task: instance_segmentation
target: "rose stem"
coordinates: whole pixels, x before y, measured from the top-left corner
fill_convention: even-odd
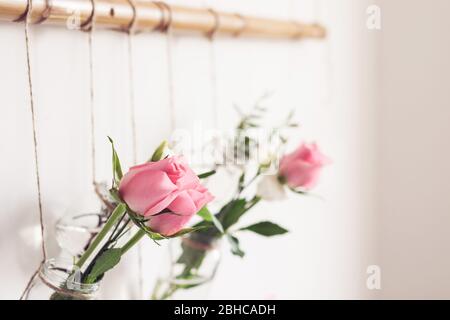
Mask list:
[[[110,230],[126,211],[126,206],[123,204],[119,204],[112,213],[110,217],[102,229],[98,234],[89,247],[80,258],[76,264],[77,268],[81,268],[86,261],[105,237]]]
[[[132,248],[140,239],[146,235],[146,231],[142,229],[139,229],[136,233],[121,249],[121,255],[125,254],[128,250]]]

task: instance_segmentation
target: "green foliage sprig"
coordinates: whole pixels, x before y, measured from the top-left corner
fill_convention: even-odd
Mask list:
[[[245,113],[235,106],[240,118],[235,130],[234,136],[224,151],[225,167],[230,160],[234,163],[239,160],[244,160],[244,165],[238,166],[240,173],[235,193],[231,200],[222,207],[217,214],[213,214],[205,207],[197,214],[204,220],[193,226],[202,228],[193,232],[188,236],[190,240],[201,242],[207,246],[222,238],[226,238],[233,254],[242,258],[245,254],[241,247],[238,236],[240,232],[252,232],[260,236],[271,237],[286,234],[288,230],[270,221],[262,221],[233,231],[233,227],[238,223],[242,216],[263,200],[256,195],[249,197],[244,196],[250,186],[259,179],[261,175],[270,169],[276,159],[274,154],[269,155],[267,159],[260,163],[255,174],[251,175],[245,166],[245,162],[250,160],[253,154],[258,147],[258,142],[252,136],[252,131],[261,127],[263,118],[266,116],[267,108],[263,106],[262,101],[268,96],[266,95],[257,101],[250,113]],[[208,249],[195,248],[182,242],[182,253],[176,263],[183,266],[182,272],[177,275],[176,279],[188,280],[193,278],[197,275],[205,257]],[[266,139],[269,143],[273,143],[277,146],[275,153],[279,152],[285,145],[288,140],[284,133],[287,129],[297,128],[298,124],[293,121],[294,113],[290,112],[284,121],[279,125],[271,129]],[[167,290],[157,297],[158,284],[155,288],[153,298],[166,299],[180,289],[189,289],[201,284],[187,285],[171,284]],[[227,159],[230,146],[233,150],[232,159]],[[216,164],[215,170],[222,166]],[[200,177],[207,177],[206,175]]]

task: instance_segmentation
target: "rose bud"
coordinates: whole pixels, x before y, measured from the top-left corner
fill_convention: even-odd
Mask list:
[[[154,162],[150,162],[130,168],[129,172],[124,175],[120,183],[119,189],[119,193],[121,197],[134,212],[149,219],[148,226],[154,231],[166,236],[170,236],[180,231],[197,212],[209,202],[213,200],[213,197],[206,188],[201,185],[198,177],[187,165],[182,156],[175,156]]]
[[[303,143],[300,147],[293,152],[282,157],[279,168],[279,179],[291,188],[299,188],[307,190],[312,188],[317,184],[322,167],[331,162],[329,158],[322,154],[315,143],[309,144]]]

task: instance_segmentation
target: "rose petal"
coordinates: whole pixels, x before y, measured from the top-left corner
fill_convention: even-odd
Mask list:
[[[163,200],[177,189],[176,185],[174,185],[165,173],[161,171],[155,171],[150,168],[142,168],[125,175],[122,180],[119,187],[119,192],[121,197],[128,205],[131,209],[137,213],[142,214]]]
[[[200,186],[197,187],[197,189],[188,190],[188,192],[190,196],[194,202],[197,210],[197,212],[202,208],[208,203],[212,201],[214,198],[212,195],[207,189],[200,185]]]
[[[286,178],[288,185],[293,188],[301,187],[307,189],[311,189],[317,184],[321,167],[320,165],[312,165],[308,163],[299,161],[290,165],[286,170],[284,174]]]
[[[189,221],[193,215],[178,215],[171,213],[164,213],[164,214],[153,216],[148,223],[148,226],[154,231],[166,236],[170,236],[174,234],[183,229],[183,228]]]
[[[174,192],[170,194],[160,201],[153,206],[147,209],[143,215],[146,217],[162,212],[165,209],[176,199],[179,193],[179,191],[174,191]]]
[[[187,191],[181,191],[175,199],[169,204],[167,208],[173,212],[177,214],[186,215],[192,215],[196,213],[197,209],[194,202]]]

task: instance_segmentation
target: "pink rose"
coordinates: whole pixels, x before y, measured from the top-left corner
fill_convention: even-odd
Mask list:
[[[194,215],[204,206],[214,198],[206,188],[201,185],[198,177],[186,164],[183,157],[178,156],[164,159],[160,161],[147,163],[130,168],[129,172],[124,175],[120,183],[119,189],[119,193],[121,197],[134,212],[145,217],[150,218],[148,224],[151,229],[164,235],[169,236],[174,234],[183,228],[183,227],[190,219]]]
[[[303,143],[300,147],[293,152],[284,156],[280,161],[279,174],[282,180],[286,182],[289,187],[296,188],[311,189],[317,184],[320,172],[323,166],[331,162],[328,158],[319,151],[318,147],[315,143],[309,144]]]

